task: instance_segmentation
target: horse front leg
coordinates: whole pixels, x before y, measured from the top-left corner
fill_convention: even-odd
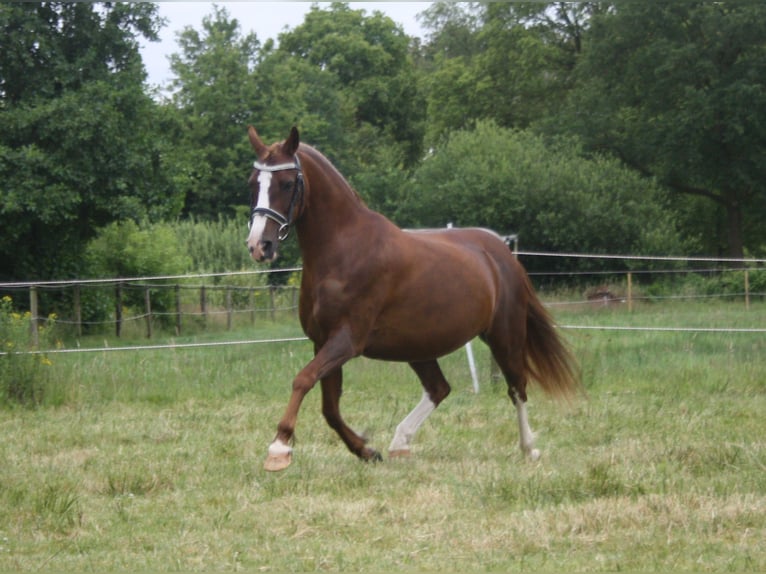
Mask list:
[[[344,329],[339,331],[325,343],[322,347],[315,351],[315,356],[296,376],[293,382],[291,395],[284,415],[278,425],[276,437],[268,448],[268,455],[264,465],[266,471],[278,471],[283,470],[291,464],[293,450],[290,445],[292,441],[300,407],[305,396],[314,386],[318,380],[327,376],[341,366],[355,355],[354,350],[348,330]]]
[[[336,431],[351,452],[363,460],[377,462],[382,460],[380,453],[366,446],[366,440],[353,431],[342,419],[339,406],[342,393],[342,369],[338,368],[327,376],[321,379],[322,397],[322,412],[329,426]]]

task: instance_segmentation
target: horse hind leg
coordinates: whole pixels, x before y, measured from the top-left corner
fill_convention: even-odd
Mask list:
[[[449,394],[451,389],[442,372],[436,360],[431,361],[409,363],[412,369],[416,372],[424,389],[423,396],[418,404],[397,427],[392,441],[389,447],[389,456],[393,458],[410,455],[410,444],[415,434],[428,417]]]
[[[522,345],[518,344],[499,343],[488,337],[487,342],[500,369],[503,374],[508,386],[508,394],[516,410],[519,432],[519,445],[523,454],[534,461],[538,460],[541,454],[539,450],[534,448],[535,436],[530,427],[526,405],[527,399],[526,390],[527,380],[522,353]]]
[[[534,448],[535,436],[529,425],[526,404],[526,399],[522,399],[511,392],[511,398],[516,408],[517,412],[518,423],[520,436],[520,447],[523,453],[533,461],[539,460],[541,454],[539,449]]]

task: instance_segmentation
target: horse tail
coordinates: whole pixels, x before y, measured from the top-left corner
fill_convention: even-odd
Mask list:
[[[570,349],[561,337],[553,319],[536,294],[528,278],[525,273],[524,278],[528,298],[527,313],[527,333],[524,350],[524,365],[526,373],[536,380],[546,393],[554,396],[573,397],[581,388],[576,361]]]

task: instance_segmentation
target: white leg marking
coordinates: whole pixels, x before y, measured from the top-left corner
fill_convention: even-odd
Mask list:
[[[408,451],[411,440],[417,431],[430,414],[435,410],[436,406],[429,396],[427,392],[424,392],[420,402],[418,404],[397,427],[394,437],[389,447],[389,451]]]
[[[516,407],[517,411],[520,436],[520,446],[523,453],[528,456],[534,461],[539,459],[540,455],[540,451],[534,448],[534,441],[535,437],[529,425],[527,413],[526,404],[517,397],[516,400]]]
[[[269,455],[276,456],[281,455],[288,454],[292,452],[292,448],[281,441],[277,439],[269,446],[268,451]]]
[[[270,209],[269,198],[269,189],[271,184],[272,172],[262,171],[258,174],[259,190],[258,199],[256,207]],[[247,242],[249,247],[255,247],[262,236],[268,219],[262,215],[256,215],[252,218],[250,230]]]

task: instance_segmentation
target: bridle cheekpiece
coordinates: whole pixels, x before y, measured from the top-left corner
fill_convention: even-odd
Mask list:
[[[253,207],[251,213],[251,223],[254,215],[261,215],[273,221],[279,225],[278,238],[282,242],[289,236],[290,228],[293,224],[293,215],[296,205],[303,202],[304,184],[302,169],[297,153],[293,158],[293,163],[285,163],[274,165],[267,165],[256,161],[253,166],[256,170],[270,172],[293,170],[297,171],[291,199],[288,210],[287,217],[272,209],[264,207]]]

